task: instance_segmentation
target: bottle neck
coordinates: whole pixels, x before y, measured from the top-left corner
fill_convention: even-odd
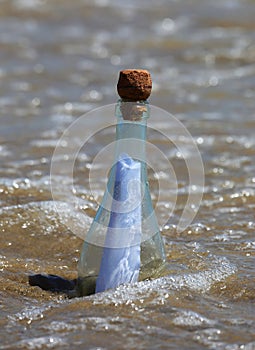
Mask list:
[[[126,154],[130,157],[146,164],[146,154],[145,150],[147,134],[147,120],[149,117],[149,105],[147,101],[137,102],[128,102],[121,100],[117,103],[116,110],[117,123],[116,128],[116,148],[115,159],[118,159],[122,154]]]

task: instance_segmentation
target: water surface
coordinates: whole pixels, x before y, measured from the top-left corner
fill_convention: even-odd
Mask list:
[[[254,329],[255,267],[254,215],[255,203],[255,88],[255,23],[255,3],[251,0],[225,0],[213,3],[208,0],[174,1],[131,1],[125,6],[122,1],[92,0],[59,1],[55,0],[2,0],[0,14],[0,92],[0,233],[0,329],[1,349],[79,349],[255,349]],[[170,267],[169,276],[85,298],[66,299],[62,296],[48,293],[27,284],[28,273],[53,273],[68,278],[75,278],[82,239],[73,233],[73,228],[86,233],[103,193],[106,179],[103,175],[110,164],[104,159],[98,163],[92,195],[88,177],[92,162],[99,150],[113,139],[113,129],[102,131],[89,140],[76,159],[73,179],[68,172],[50,177],[51,159],[56,146],[64,130],[81,115],[95,108],[117,101],[116,84],[119,70],[129,67],[141,67],[150,70],[154,84],[150,103],[174,114],[192,134],[202,156],[205,173],[204,195],[196,217],[183,232],[177,233],[176,226],[185,206],[189,188],[187,169],[181,153],[158,133],[149,133],[150,141],[163,150],[174,169],[178,184],[178,201],[170,218],[172,193],[164,182],[159,182],[164,196],[158,196],[159,179],[170,178],[164,162],[150,152],[151,162],[157,165],[149,173],[152,196],[157,206],[159,221],[165,224],[163,231]],[[101,129],[101,118],[87,118],[83,130]],[[181,139],[186,157],[191,157],[189,140]],[[80,200],[75,207],[65,194],[70,191]],[[50,183],[58,196],[53,201]],[[68,154],[63,153],[63,162],[68,162]],[[155,120],[154,124],[162,131],[162,125]]]

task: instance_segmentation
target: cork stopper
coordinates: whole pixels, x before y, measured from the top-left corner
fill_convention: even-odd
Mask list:
[[[147,70],[137,69],[128,69],[120,71],[119,80],[117,86],[117,90],[119,95],[123,100],[134,101],[143,101],[147,100],[150,95],[152,87],[152,82],[150,74]]]

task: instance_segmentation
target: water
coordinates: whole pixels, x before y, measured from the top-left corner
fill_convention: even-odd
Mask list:
[[[129,1],[128,6],[117,0],[111,1],[3,0],[1,4],[0,37],[1,55],[0,140],[0,282],[0,349],[42,349],[46,348],[67,349],[192,349],[255,349],[255,320],[254,313],[255,285],[254,242],[255,172],[254,112],[255,102],[254,78],[255,68],[254,24],[255,4],[252,0],[225,0],[213,3],[208,0],[174,1]],[[170,146],[159,133],[151,133],[150,138],[158,148],[164,150],[175,171],[179,190],[178,199],[170,219],[172,192],[163,181],[169,177],[164,160],[158,160],[152,151],[149,156],[157,167],[148,172],[154,203],[158,197],[157,212],[160,221],[166,224],[163,233],[166,243],[170,276],[144,282],[85,298],[66,299],[62,296],[48,293],[27,284],[28,273],[51,273],[74,279],[77,273],[77,263],[82,243],[81,235],[88,229],[104,190],[109,159],[99,159],[94,175],[95,179],[92,196],[88,175],[95,155],[114,137],[111,129],[106,129],[91,139],[76,160],[73,184],[68,172],[50,178],[50,168],[53,152],[64,130],[81,115],[93,109],[116,101],[116,82],[119,69],[141,66],[150,70],[154,83],[151,103],[172,113],[188,128],[199,148],[204,163],[205,175],[204,195],[196,217],[183,232],[177,233],[176,226],[186,203],[189,185],[185,163],[177,149]],[[100,119],[87,119],[81,134],[101,127]],[[66,198],[65,188],[81,199],[74,204]],[[192,157],[188,140],[181,139],[186,157]],[[57,197],[57,210],[53,200],[50,185],[51,180]],[[63,162],[69,160],[63,151]]]

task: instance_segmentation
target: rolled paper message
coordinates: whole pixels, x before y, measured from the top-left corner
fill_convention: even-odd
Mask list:
[[[141,178],[141,166],[140,162],[134,160],[127,155],[122,155],[116,164],[116,168],[112,207],[102,257],[99,273],[96,283],[96,293],[109,289],[114,288],[122,284],[129,283],[133,283],[138,281],[140,266],[140,257],[142,210],[141,205],[142,197],[140,180]]]

